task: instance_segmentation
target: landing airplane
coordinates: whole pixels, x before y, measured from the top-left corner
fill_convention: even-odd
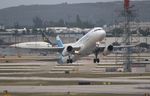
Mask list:
[[[81,57],[83,57],[94,53],[95,57],[93,60],[94,63],[99,63],[100,61],[98,57],[99,54],[107,55],[111,53],[112,52],[114,47],[112,45],[104,46],[97,45],[96,43],[102,41],[106,36],[106,32],[100,27],[95,27],[77,41],[75,43],[63,44],[63,43],[59,36],[56,37],[57,46],[56,47],[48,46],[32,46],[32,44],[33,42],[20,43],[12,45],[10,46],[21,48],[38,49],[42,50],[46,50],[58,52],[60,53],[60,57],[59,58],[58,63],[62,64],[65,63],[70,63],[74,62],[80,58]],[[44,44],[48,44],[50,43],[45,43],[44,41]],[[28,45],[27,44],[31,46],[26,46],[24,45]]]

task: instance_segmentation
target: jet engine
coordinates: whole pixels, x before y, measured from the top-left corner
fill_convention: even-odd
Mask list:
[[[106,47],[105,48],[103,52],[104,57],[105,56],[110,54],[113,50],[113,48],[114,50],[113,45],[110,45]]]
[[[62,53],[63,56],[66,56],[73,52],[73,47],[72,46],[69,46],[65,47],[65,48]]]

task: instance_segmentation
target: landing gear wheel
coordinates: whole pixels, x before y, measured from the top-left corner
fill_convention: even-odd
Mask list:
[[[99,63],[101,61],[97,58],[96,58],[94,59],[93,60],[94,63]]]
[[[93,62],[96,63],[96,59],[93,59]]]
[[[70,61],[71,60],[67,59],[67,63],[70,63]]]
[[[67,59],[67,63],[72,63],[74,61],[71,59]]]
[[[67,61],[67,63],[72,63],[73,61],[70,56],[69,54]]]
[[[97,59],[97,63],[101,62],[99,61],[101,60]]]
[[[72,61],[74,60],[70,59],[70,63],[74,62]]]
[[[99,63],[100,61],[98,57],[98,55],[100,51],[100,49],[99,51],[98,49],[94,51],[95,58],[93,60],[94,63]]]

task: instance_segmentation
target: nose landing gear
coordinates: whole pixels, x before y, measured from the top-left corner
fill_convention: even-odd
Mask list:
[[[99,63],[100,61],[99,57],[98,59],[98,53],[100,52],[96,51],[95,50],[94,56],[95,54],[95,58],[93,59],[93,63]]]

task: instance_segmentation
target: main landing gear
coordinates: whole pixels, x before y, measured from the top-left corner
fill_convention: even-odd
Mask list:
[[[67,59],[67,63],[72,63],[74,61],[71,59]]]
[[[73,61],[70,57],[70,55],[68,60],[67,58],[67,63],[72,63]]]
[[[99,63],[100,62],[99,58],[94,58],[96,59],[93,59],[94,64],[95,63]]]

